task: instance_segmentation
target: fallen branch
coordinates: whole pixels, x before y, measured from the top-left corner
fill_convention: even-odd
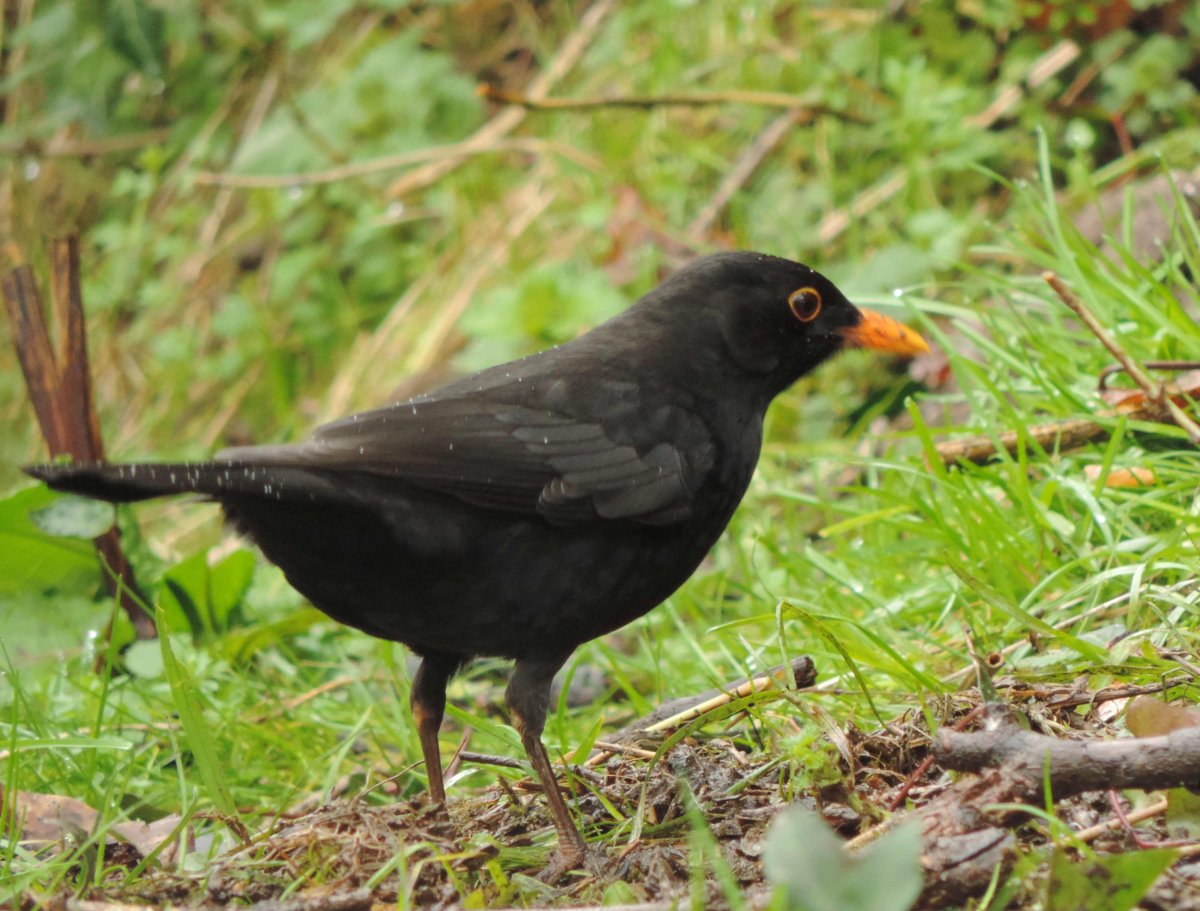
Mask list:
[[[1047,785],[1056,800],[1088,791],[1133,788],[1148,790],[1194,786],[1200,779],[1200,728],[1179,729],[1163,736],[1108,740],[1065,740],[1031,732],[1007,722],[982,732],[964,733],[943,729],[934,740],[934,754],[942,768],[959,771],[973,771],[1000,766],[1017,785],[1010,797],[1015,800],[1037,800]]]
[[[949,467],[961,462],[985,464],[1002,451],[1015,457],[1025,439],[1047,452],[1059,452],[1078,448],[1109,435],[1110,428],[1093,420],[1078,418],[1027,427],[1023,432],[1012,430],[1002,432],[995,437],[979,436],[937,443],[936,452],[943,464]],[[1162,415],[1159,409],[1148,407],[1144,413],[1133,413],[1128,416],[1136,420],[1153,420],[1155,415]]]
[[[76,138],[56,136],[46,140],[31,136],[0,142],[0,156],[25,156],[35,158],[66,158],[71,157],[88,158],[139,150],[147,146],[163,142],[171,135],[166,128],[141,132],[107,137],[90,137]]]
[[[1022,806],[1041,807],[1047,789],[1056,801],[1083,792],[1130,788],[1152,790],[1195,784],[1200,778],[1200,728],[1181,729],[1162,736],[1100,741],[1064,740],[1027,731],[1013,722],[1006,705],[988,704],[991,728],[970,734],[943,728],[934,739],[933,752],[941,768],[978,773],[958,780],[914,814],[899,814],[850,842],[850,847],[861,847],[907,817],[920,819],[925,843],[922,858],[926,883],[918,908],[935,908],[962,904],[989,888],[996,870],[1007,870],[1015,858],[1015,839],[1009,829],[1029,816]],[[1080,833],[1089,840],[1124,823],[1115,820]],[[1129,822],[1161,812],[1150,810],[1125,816]],[[1182,853],[1200,849],[1189,845]]]

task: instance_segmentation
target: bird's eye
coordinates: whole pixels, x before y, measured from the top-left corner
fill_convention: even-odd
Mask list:
[[[822,305],[821,293],[812,287],[803,287],[792,292],[788,297],[788,305],[795,318],[801,322],[811,322],[819,315]]]

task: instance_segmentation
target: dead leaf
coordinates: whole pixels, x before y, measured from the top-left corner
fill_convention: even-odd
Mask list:
[[[40,847],[66,841],[76,841],[90,836],[96,829],[100,816],[99,812],[82,801],[67,796],[24,791],[16,791],[13,802],[20,840]],[[151,823],[133,820],[114,823],[108,830],[109,835],[132,846],[144,857],[160,846],[179,825],[181,818],[178,814],[170,814]]]
[[[1139,488],[1153,486],[1158,483],[1157,475],[1151,468],[1135,466],[1127,468],[1113,468],[1104,479],[1104,487],[1109,488]],[[1090,482],[1095,482],[1100,476],[1104,466],[1098,465],[1085,465],[1084,470],[1085,475]]]
[[[1147,695],[1139,695],[1130,702],[1125,719],[1128,730],[1136,737],[1149,737],[1165,735],[1173,731],[1200,726],[1200,707],[1173,705]]]

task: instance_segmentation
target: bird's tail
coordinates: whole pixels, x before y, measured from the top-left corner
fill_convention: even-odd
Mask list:
[[[118,464],[100,463],[31,465],[23,468],[26,473],[43,481],[52,489],[115,503],[132,502],[176,494],[192,493],[211,495],[238,491],[252,485],[260,494],[265,486],[269,493],[271,481],[269,470],[223,462],[197,462],[193,463],[164,463]]]

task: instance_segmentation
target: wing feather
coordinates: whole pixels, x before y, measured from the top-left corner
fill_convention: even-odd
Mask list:
[[[388,477],[493,509],[540,514],[550,521],[563,523],[624,519],[650,524],[670,524],[688,519],[693,498],[713,464],[715,450],[704,422],[683,408],[659,408],[650,422],[620,421],[624,434],[608,427],[600,416],[565,414],[561,409],[562,395],[555,396],[558,409],[503,401],[503,389],[488,389],[486,395],[430,396],[345,418],[319,428],[309,442],[294,445],[245,447],[227,450],[218,457],[239,463],[302,464],[317,468]]]

